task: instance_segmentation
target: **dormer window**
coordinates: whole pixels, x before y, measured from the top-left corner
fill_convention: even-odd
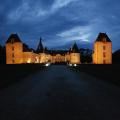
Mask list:
[[[14,39],[12,37],[11,42],[12,45],[14,43]]]
[[[106,42],[106,38],[103,38],[103,42]]]

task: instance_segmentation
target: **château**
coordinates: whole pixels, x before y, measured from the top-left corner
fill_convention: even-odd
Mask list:
[[[112,43],[110,39],[107,35],[106,33],[100,33],[97,38],[94,44],[93,60],[93,63],[96,64],[112,64]]]
[[[78,65],[76,64],[81,64],[81,61],[80,52],[76,42],[73,45],[69,50],[49,50],[45,47],[44,47],[42,42],[42,38],[40,38],[39,43],[36,50],[32,49],[29,49],[29,47],[21,41],[21,40],[17,34],[11,34],[7,41],[6,42],[6,64],[33,64],[31,63],[35,64],[40,63],[40,64],[53,63],[67,63],[73,65],[73,64]],[[107,35],[106,33],[100,33],[95,41],[94,45],[93,56],[92,55],[93,62],[91,63],[96,64],[112,64],[112,43],[110,39]]]

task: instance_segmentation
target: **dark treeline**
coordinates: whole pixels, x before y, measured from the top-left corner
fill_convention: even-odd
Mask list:
[[[85,49],[81,48],[80,50],[81,56],[81,63],[85,64],[83,63],[90,63],[88,64],[92,63],[92,55],[93,51],[89,49]],[[120,64],[120,49],[116,51],[112,54],[112,63],[115,64]]]
[[[80,48],[82,49],[79,50],[81,59],[81,63],[86,64],[86,63],[91,64],[92,62],[92,55],[93,51],[89,49]]]
[[[0,44],[0,64],[5,64],[6,62],[6,51],[5,46],[1,46]]]
[[[118,64],[120,64],[120,49],[118,50],[113,53],[113,63]]]

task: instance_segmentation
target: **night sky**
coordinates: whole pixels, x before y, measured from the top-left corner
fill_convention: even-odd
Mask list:
[[[120,38],[119,40],[120,32],[120,0],[2,0],[0,3],[0,44],[4,45],[5,42],[11,33],[18,33],[18,34],[23,42],[27,43],[30,47],[35,48],[36,48],[40,38],[41,36],[43,39],[44,45],[45,45],[49,48],[63,48],[63,49],[71,47],[72,44],[76,41],[81,49],[82,47],[87,48],[92,48],[94,40],[95,40],[99,32],[106,32],[110,38],[113,42],[113,51],[119,49],[120,47]]]

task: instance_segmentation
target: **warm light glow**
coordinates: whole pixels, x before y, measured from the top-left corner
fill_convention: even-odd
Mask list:
[[[50,66],[50,63],[46,63],[45,65],[46,67]]]
[[[35,63],[39,63],[39,58],[37,57],[35,57]]]
[[[71,53],[70,56],[70,63],[74,65],[75,64],[80,64],[80,53]]]
[[[112,64],[112,43],[110,42],[95,42],[94,45],[93,62],[93,64]]]
[[[74,64],[75,68],[77,65],[78,64]]]
[[[80,53],[70,53],[68,52],[64,54],[58,53],[54,55],[52,55],[48,53],[47,54],[45,53],[38,53],[40,54],[35,53],[32,51],[23,51],[23,43],[21,42],[16,42],[14,43],[7,43],[6,46],[6,63],[9,64],[20,64],[25,63],[23,64],[30,63],[28,64],[33,63],[38,63],[45,64],[45,66],[49,66],[50,64],[48,63],[55,63],[68,62],[72,65],[69,66],[74,66],[74,64],[80,64]]]
[[[31,63],[31,59],[29,58],[27,61],[27,63]]]
[[[76,64],[71,64],[71,63],[67,65],[76,67],[78,65]]]
[[[72,66],[72,64],[69,64],[69,66]]]

